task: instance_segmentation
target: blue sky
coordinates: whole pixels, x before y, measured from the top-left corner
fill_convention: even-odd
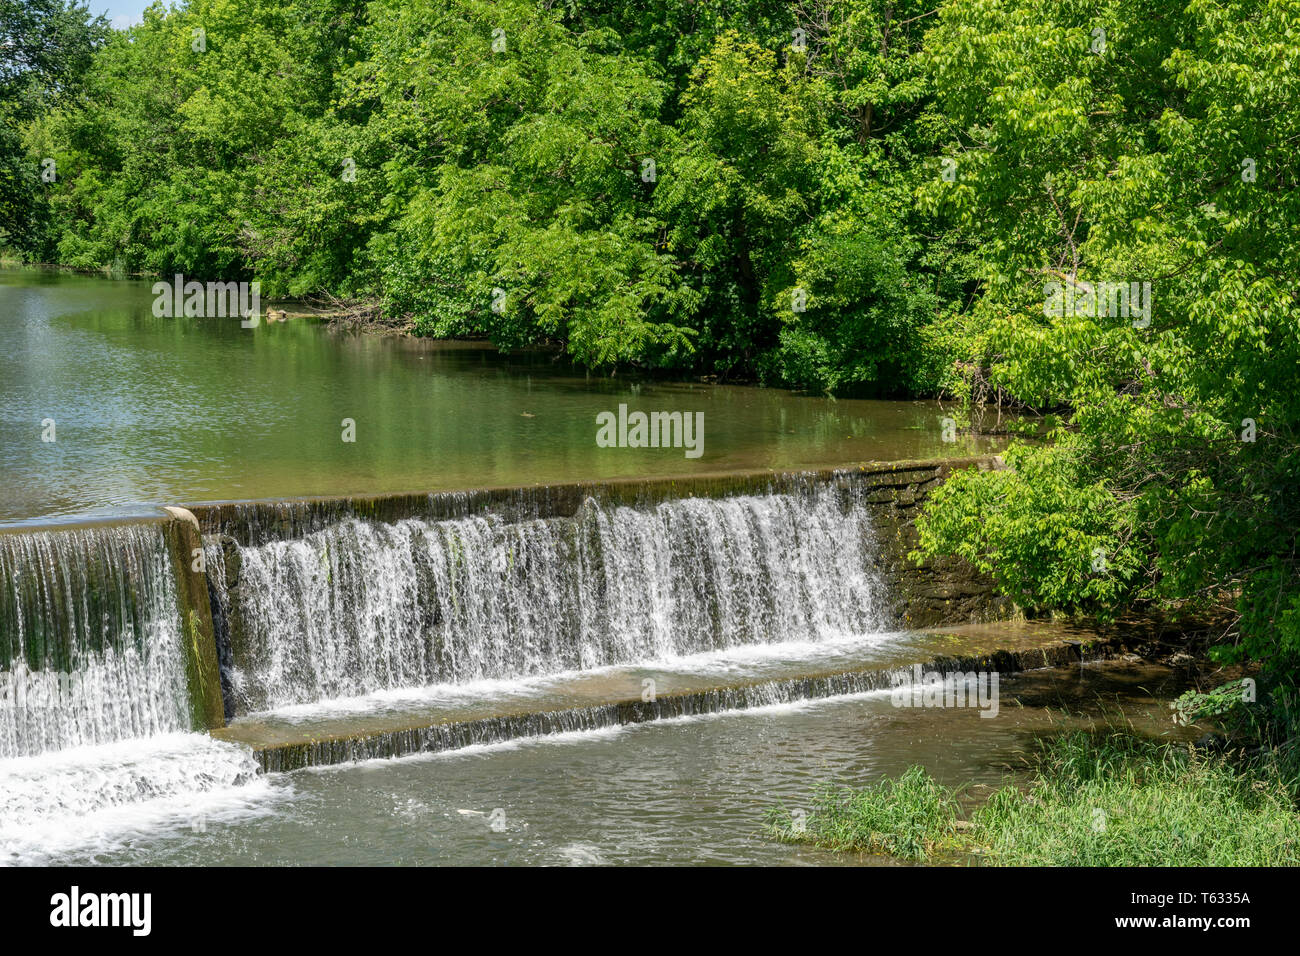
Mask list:
[[[144,9],[150,4],[151,0],[89,0],[88,6],[92,13],[103,13],[113,22],[114,26],[121,27],[140,21]]]

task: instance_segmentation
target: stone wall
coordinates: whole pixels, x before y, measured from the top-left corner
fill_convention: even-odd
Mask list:
[[[907,558],[919,543],[915,520],[919,508],[931,492],[955,470],[969,468],[984,470],[1003,468],[1001,459],[995,456],[960,459],[871,463],[846,471],[840,479],[847,487],[857,485],[871,509],[879,543],[877,571],[887,583],[893,600],[892,615],[897,626],[913,628],[983,622],[1011,617],[1016,610],[1009,600],[994,593],[991,578],[979,573],[962,559],[942,558],[916,563]]]

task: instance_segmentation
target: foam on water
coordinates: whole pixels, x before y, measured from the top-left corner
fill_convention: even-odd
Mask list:
[[[180,733],[67,750],[0,761],[0,864],[37,864],[58,862],[60,854],[108,852],[146,834],[156,838],[161,832],[200,833],[210,824],[269,811],[273,787],[246,748],[214,740],[204,734]]]

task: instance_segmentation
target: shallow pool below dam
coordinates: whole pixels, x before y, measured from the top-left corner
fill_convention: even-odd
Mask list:
[[[161,792],[115,808],[70,815],[58,825],[0,825],[0,858],[12,863],[413,865],[420,864],[888,864],[884,859],[779,844],[762,833],[768,808],[807,806],[812,789],[825,781],[863,785],[920,763],[945,783],[993,786],[1025,778],[1017,769],[1030,735],[1069,726],[1086,726],[1121,713],[1139,729],[1159,734],[1169,731],[1167,700],[1183,688],[1179,675],[1165,668],[1114,662],[1040,671],[1007,678],[999,720],[981,719],[976,711],[896,710],[885,691],[611,728],[528,738],[429,755],[377,760],[285,774],[258,775],[243,752],[227,744],[215,749],[201,736],[158,742],[159,761],[193,768],[193,780],[158,780],[142,755],[136,765]],[[1,804],[12,821],[11,796]],[[1079,715],[1063,721],[1062,708]]]

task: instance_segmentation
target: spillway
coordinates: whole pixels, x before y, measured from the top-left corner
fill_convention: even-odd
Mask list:
[[[880,585],[871,570],[872,530],[867,510],[830,487],[814,487],[806,493],[673,500],[642,508],[585,501],[572,516],[509,521],[490,513],[440,521],[414,517],[393,522],[347,519],[297,538],[236,547],[209,544],[208,562],[228,571],[214,576],[215,608],[228,623],[231,643],[226,670],[237,713],[423,685],[516,678],[615,665],[754,644],[814,640],[879,630]]]
[[[899,463],[805,474],[745,474],[674,480],[563,485],[457,493],[199,505],[147,519],[0,531],[0,859],[28,862],[56,858],[58,846],[109,844],[122,827],[191,826],[211,808],[239,808],[273,773],[327,763],[348,762],[885,690],[918,661],[944,670],[1017,669],[1079,659],[1081,651],[1052,634],[987,632],[965,637],[897,629],[909,606],[967,615],[985,596],[987,585],[937,567],[907,566],[911,509],[950,466],[946,463]],[[904,594],[899,583],[914,573],[920,586]]]
[[[176,576],[163,524],[151,522],[0,534],[0,758],[22,756],[190,729],[190,708]]]

